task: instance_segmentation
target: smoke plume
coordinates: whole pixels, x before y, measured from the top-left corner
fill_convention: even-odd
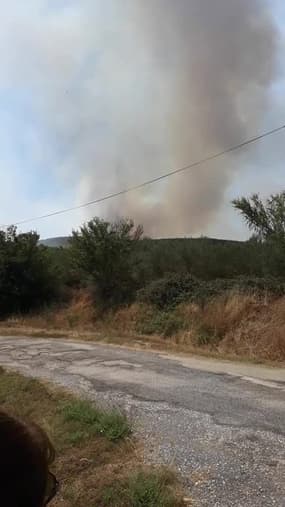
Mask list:
[[[29,90],[35,90],[34,106],[40,114],[49,148],[53,146],[57,172],[63,182],[77,186],[76,199],[78,203],[136,184],[238,143],[262,130],[264,118],[270,106],[270,87],[276,77],[276,59],[278,34],[265,0],[83,0],[63,6],[60,14],[50,8],[50,1],[34,2],[34,6],[41,4],[41,9],[34,8],[39,20],[38,29],[27,17],[18,30],[18,48],[26,57],[23,63],[13,67],[15,75],[25,72]],[[145,190],[126,195],[87,213],[102,214],[108,217],[129,216],[144,225],[146,233],[155,236],[172,236],[202,233],[215,217],[223,203],[228,186],[243,164],[238,156],[223,158],[174,177]]]
[[[152,175],[164,167],[178,167],[207,155],[231,146],[251,135],[259,130],[269,103],[269,87],[275,75],[276,33],[264,2],[259,0],[250,1],[244,0],[181,0],[177,3],[170,0],[156,0],[152,2],[137,2],[133,12],[139,27],[139,43],[147,52],[149,60],[149,83],[153,98],[144,116],[147,120],[148,145],[141,154]],[[188,174],[174,177],[169,180],[156,204],[150,205],[143,198],[128,196],[125,200],[123,213],[137,214],[139,220],[147,224],[147,229],[155,234],[172,235],[201,232],[212,219],[223,202],[224,194],[233,176],[233,171],[242,170],[237,160],[227,157],[210,164],[196,168]],[[129,133],[129,138],[144,138],[143,130],[138,135],[136,129]],[[152,151],[153,145],[157,148],[155,165]],[[163,139],[159,138],[162,128],[164,132]]]

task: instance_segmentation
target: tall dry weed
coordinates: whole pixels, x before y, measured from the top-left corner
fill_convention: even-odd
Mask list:
[[[251,311],[232,327],[227,332],[219,347],[222,352],[229,352],[252,359],[279,361],[285,361],[285,297],[266,305],[260,303],[256,305],[255,311]]]
[[[68,304],[61,308],[47,310],[38,315],[22,318],[17,317],[8,321],[7,325],[11,327],[20,327],[44,329],[51,330],[66,330],[86,332],[86,336],[95,332],[107,336],[117,336],[126,337],[128,342],[135,341],[137,337],[149,344],[159,341],[163,345],[183,346],[183,350],[196,351],[214,351],[222,356],[234,356],[257,360],[285,361],[285,297],[271,301],[261,300],[258,296],[234,293],[214,299],[203,307],[195,304],[182,304],[170,312],[160,312],[152,306],[137,303],[103,315],[97,314],[91,295],[86,291],[77,291],[73,296]]]
[[[210,302],[202,309],[201,316],[203,326],[207,328],[213,332],[218,336],[222,338],[227,332],[236,327],[237,324],[242,320],[247,318],[249,314],[253,314],[256,310],[258,302],[254,296],[243,295],[236,293],[231,293],[233,294],[219,297]]]

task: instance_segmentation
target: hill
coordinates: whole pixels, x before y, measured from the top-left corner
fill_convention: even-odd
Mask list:
[[[68,244],[69,240],[69,236],[65,236],[61,237],[57,237],[49,238],[42,240],[40,240],[40,244],[45,246],[53,248],[66,247]]]
[[[151,239],[151,243],[156,244],[172,245],[185,244],[183,245],[194,243],[198,244],[227,245],[235,245],[242,244],[245,242],[234,240],[220,239],[204,237],[194,238],[188,238],[168,238],[156,239],[146,238],[146,240]],[[40,244],[45,246],[54,248],[61,247],[67,247],[70,237],[71,236],[63,236],[61,237],[53,237],[42,240],[40,240]]]

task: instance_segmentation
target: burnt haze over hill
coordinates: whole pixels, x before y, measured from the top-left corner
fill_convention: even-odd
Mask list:
[[[160,238],[153,239],[149,238],[154,242],[176,243],[195,242],[202,242],[214,244],[236,244],[245,243],[242,241],[232,240],[211,238],[203,237],[198,238],[172,238],[158,239]],[[71,236],[61,236],[59,237],[54,237],[41,240],[39,244],[52,248],[67,247]]]

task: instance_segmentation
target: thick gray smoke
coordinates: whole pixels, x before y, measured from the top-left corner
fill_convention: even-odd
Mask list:
[[[276,33],[264,2],[259,0],[178,0],[154,0],[150,2],[136,2],[133,9],[134,23],[139,27],[137,45],[146,49],[147,61],[145,68],[150,94],[141,117],[133,118],[134,122],[127,134],[129,145],[135,147],[134,157],[128,165],[138,181],[146,175],[159,174],[163,168],[178,167],[238,143],[259,130],[268,105],[268,89],[275,75]],[[176,235],[202,232],[223,202],[224,195],[235,171],[240,169],[238,162],[227,157],[210,164],[196,168],[188,174],[176,176],[169,180],[155,203],[148,203],[148,194],[143,198],[140,194],[127,196],[120,211],[135,217],[154,235]],[[141,118],[145,127],[141,129]]]
[[[133,185],[233,145],[262,130],[264,117],[270,105],[270,86],[275,79],[278,36],[265,0],[103,0],[83,0],[64,2],[60,13],[51,0],[30,0],[30,10],[21,9],[17,0],[5,35],[8,40],[10,32],[18,41],[13,40],[7,50],[0,39],[2,63],[8,51],[13,78],[27,85],[27,89],[34,94],[33,107],[39,112],[46,141],[47,153],[53,152],[52,160],[62,181],[77,186],[76,199],[78,203]],[[236,156],[224,158],[141,191],[117,199],[99,208],[88,210],[89,214],[102,214],[112,217],[127,215],[144,224],[147,233],[154,236],[198,234],[204,231],[224,202],[225,193],[236,171],[242,171],[242,161]]]

